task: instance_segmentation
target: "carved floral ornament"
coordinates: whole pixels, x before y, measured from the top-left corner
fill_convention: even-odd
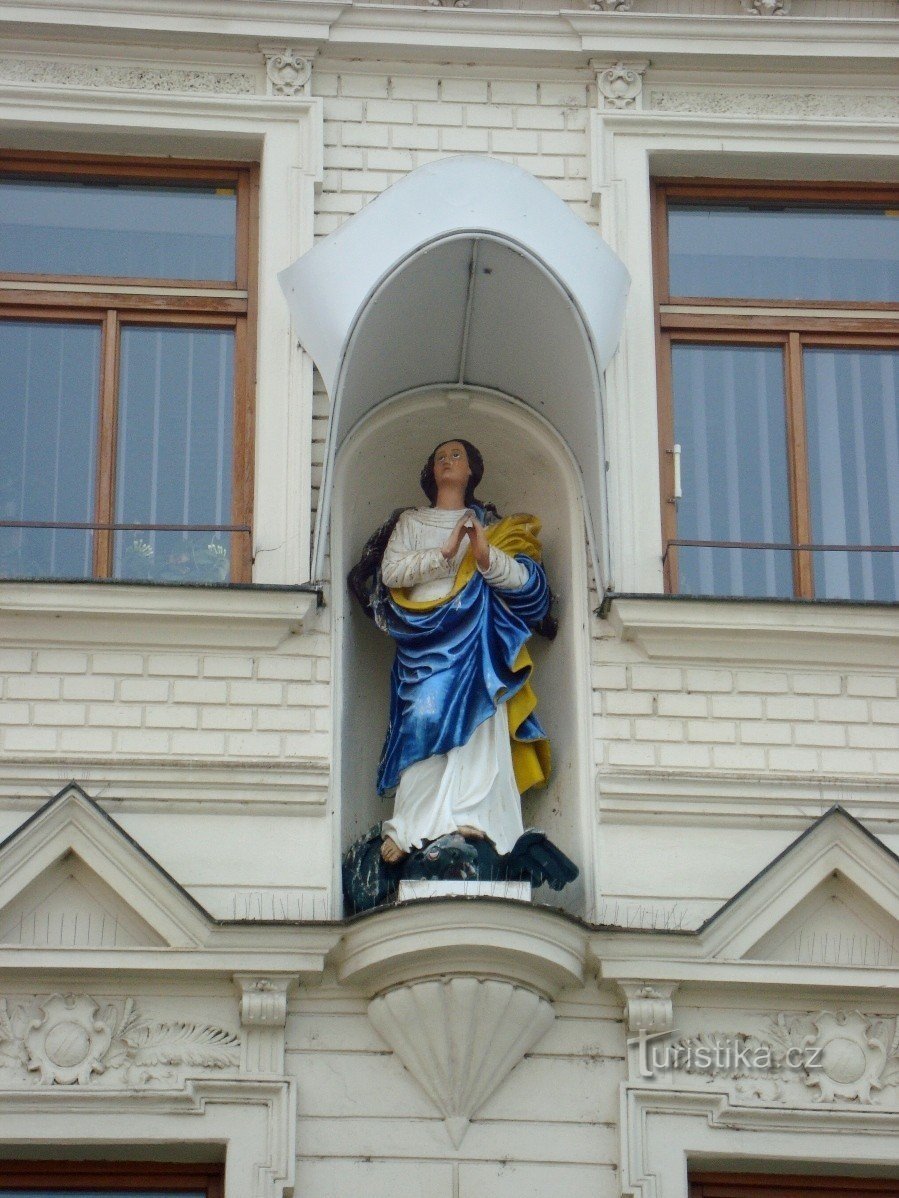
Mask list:
[[[133,1086],[178,1082],[185,1067],[195,1070],[217,1070],[238,1066],[240,1058],[240,1036],[221,1028],[204,1024],[144,1020],[131,998],[102,1006],[89,995],[59,994],[20,1000],[12,1005],[0,998],[0,1083],[24,1081],[49,1085],[87,1085],[103,1075],[106,1084]]]
[[[618,111],[642,107],[643,76],[649,64],[645,61],[635,62],[619,62],[612,64],[604,64],[595,62],[591,64],[597,72],[597,85],[601,107]]]
[[[266,66],[266,73],[271,93],[280,96],[293,96],[305,93],[311,78],[312,68],[312,61],[310,56],[290,47],[274,49],[263,49]]]
[[[822,1012],[804,1015],[779,1013],[760,1034],[712,1032],[681,1038],[664,1045],[660,1054],[653,1054],[653,1065],[664,1059],[675,1073],[734,1081],[736,1092],[751,1099],[786,1101],[803,1092],[817,1102],[872,1104],[894,1107],[899,1099],[899,1017],[883,1018],[856,1012]]]

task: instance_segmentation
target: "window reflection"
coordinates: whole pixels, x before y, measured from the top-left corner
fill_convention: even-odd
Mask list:
[[[826,208],[792,205],[765,208],[749,205],[701,206],[671,202],[668,209],[671,296],[732,297],[805,301],[899,301],[899,217],[882,209]]]
[[[200,186],[178,187],[8,179],[0,179],[0,272],[32,274],[226,281],[235,279],[236,193],[234,186]]]

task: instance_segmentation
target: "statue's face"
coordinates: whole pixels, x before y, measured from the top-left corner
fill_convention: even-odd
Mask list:
[[[449,441],[439,446],[435,452],[434,463],[434,475],[438,488],[444,483],[460,483],[464,488],[472,473],[464,445],[457,441]]]

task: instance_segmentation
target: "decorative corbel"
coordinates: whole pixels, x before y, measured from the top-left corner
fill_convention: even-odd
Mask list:
[[[767,16],[784,16],[789,14],[790,8],[790,0],[741,0],[741,6],[744,12],[754,15]]]
[[[625,1000],[625,1015],[627,1030],[633,1036],[641,1032],[654,1034],[670,1031],[674,1024],[673,995],[677,988],[677,983],[643,982],[627,982],[619,981],[618,985]]]
[[[233,980],[241,991],[240,1016],[242,1030],[241,1045],[241,1072],[283,1075],[285,1066],[285,1031],[287,1016],[288,994],[296,979],[293,975],[273,975],[235,974]]]
[[[307,47],[276,46],[260,46],[265,62],[268,95],[289,97],[310,95],[310,90],[314,50]]]
[[[601,111],[615,111],[642,110],[643,77],[649,65],[649,60],[611,62],[594,59],[589,62],[591,67],[596,73],[598,104]]]

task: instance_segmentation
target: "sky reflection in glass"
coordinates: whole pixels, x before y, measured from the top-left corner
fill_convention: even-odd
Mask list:
[[[180,187],[23,180],[0,178],[0,272],[58,276],[86,276],[231,281],[235,279],[236,195],[233,187],[198,186]]]
[[[738,205],[704,206],[670,203],[669,208],[670,295],[680,297],[723,297],[788,300],[864,302],[899,302],[899,214],[890,215],[882,209],[819,209],[788,205],[767,209]]]

